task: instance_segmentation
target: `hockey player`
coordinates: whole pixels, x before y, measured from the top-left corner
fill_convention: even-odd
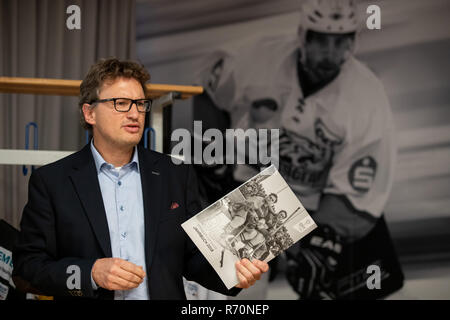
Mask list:
[[[371,70],[353,56],[360,22],[354,2],[350,0],[306,0],[302,6],[301,19],[297,35],[290,38],[285,36],[265,37],[244,46],[235,52],[220,51],[214,54],[201,77],[206,93],[194,99],[194,117],[207,109],[216,108],[218,114],[227,113],[230,127],[253,127],[250,120],[245,125],[245,119],[254,119],[254,106],[262,103],[275,111],[271,119],[264,118],[264,125],[280,129],[279,170],[319,226],[311,235],[288,251],[288,281],[302,298],[318,299],[325,298],[340,298],[381,297],[402,286],[403,277],[383,217],[383,210],[392,187],[395,159],[394,127],[389,103],[382,85]],[[385,279],[388,289],[370,293],[354,280],[353,273],[360,273],[367,265],[379,260],[388,275]],[[235,180],[242,183],[258,172],[250,166],[238,165],[233,172]],[[369,245],[380,249],[370,252],[360,248]],[[355,258],[353,253],[359,250],[365,255]]]

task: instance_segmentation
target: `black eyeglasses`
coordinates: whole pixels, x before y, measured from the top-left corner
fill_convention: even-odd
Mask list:
[[[131,108],[133,104],[136,104],[138,112],[144,113],[150,111],[152,103],[152,100],[148,99],[140,99],[120,98],[111,98],[107,99],[103,99],[94,101],[89,104],[97,104],[97,103],[113,101],[115,110],[119,112],[128,112]]]

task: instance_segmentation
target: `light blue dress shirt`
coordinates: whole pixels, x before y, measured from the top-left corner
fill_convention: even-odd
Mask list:
[[[96,149],[92,140],[90,144],[95,163],[100,187],[107,218],[108,225],[111,243],[112,256],[129,261],[139,266],[142,266],[147,275],[145,256],[145,234],[143,200],[141,180],[139,166],[137,147],[134,148],[134,154],[131,162],[121,167],[115,167],[111,164],[107,163]],[[139,287],[129,290],[116,290],[114,294],[114,300],[149,300],[149,296],[147,278],[146,277]],[[95,290],[97,286],[94,281],[92,281]]]

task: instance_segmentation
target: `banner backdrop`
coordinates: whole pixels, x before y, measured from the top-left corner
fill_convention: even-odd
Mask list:
[[[317,42],[320,37],[307,30],[344,34],[351,26],[352,20],[332,31],[333,23],[342,17],[352,17],[353,12],[346,10],[345,1],[332,1],[326,10],[300,10],[304,1],[236,1],[232,3],[196,0],[188,5],[180,3],[147,2],[139,4],[137,31],[137,54],[150,70],[154,81],[160,82],[203,85],[206,94],[177,105],[173,114],[173,129],[180,127],[193,129],[193,120],[201,120],[204,129],[215,128],[223,131],[229,128],[275,128],[280,130],[279,170],[309,210],[320,212],[321,224],[327,224],[348,242],[363,240],[379,217],[384,216],[386,221],[379,236],[392,252],[387,263],[398,276],[392,288],[401,286],[403,276],[395,257],[395,243],[401,260],[422,260],[425,251],[431,261],[445,257],[446,247],[437,238],[450,238],[447,226],[450,219],[449,139],[450,135],[449,111],[450,31],[448,19],[450,4],[443,0],[423,1],[357,1],[357,15],[360,19],[359,29],[348,50],[339,50],[347,45],[344,37],[338,42]],[[213,202],[259,171],[256,167],[217,164],[197,167],[202,186],[205,204]],[[351,216],[339,216],[337,208],[350,208],[359,214]],[[315,255],[315,248],[309,249],[318,260],[332,256],[331,251]],[[331,22],[327,29],[313,29],[329,17]],[[300,291],[293,282],[301,280],[304,275],[296,275],[291,285]],[[315,42],[324,49],[312,54]],[[336,269],[319,267],[328,272],[335,275]],[[417,226],[435,226],[431,231]],[[323,239],[339,241],[328,234]],[[324,86],[317,79],[328,79]],[[293,260],[304,258],[295,253]],[[372,233],[371,243],[378,243]],[[339,65],[339,73],[331,76]],[[390,228],[394,242],[390,241]],[[420,249],[414,244],[423,243]],[[327,205],[334,210],[324,210]]]

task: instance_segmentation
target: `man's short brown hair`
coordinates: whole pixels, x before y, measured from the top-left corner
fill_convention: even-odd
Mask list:
[[[143,65],[132,61],[121,61],[115,58],[100,59],[98,62],[91,66],[80,86],[79,108],[80,112],[80,121],[83,128],[92,131],[92,126],[85,121],[82,109],[85,103],[90,104],[98,99],[98,95],[102,86],[105,81],[114,81],[117,77],[133,78],[137,80],[142,86],[145,95],[147,98],[146,82],[150,80],[150,75]]]

